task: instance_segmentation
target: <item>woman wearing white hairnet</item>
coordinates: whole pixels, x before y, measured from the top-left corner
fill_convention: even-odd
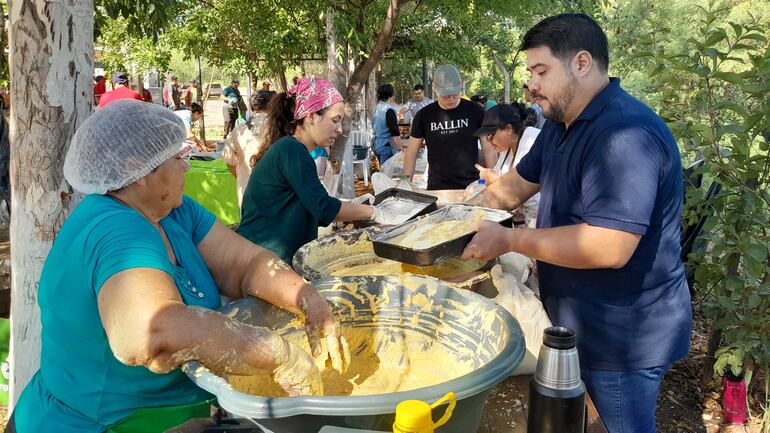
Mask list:
[[[115,102],[87,119],[74,136],[64,164],[64,176],[76,190],[88,194],[64,223],[46,260],[38,288],[43,330],[40,368],[22,394],[9,427],[18,432],[160,432],[191,417],[208,416],[211,395],[194,385],[177,367],[192,359],[222,373],[247,374],[267,370],[290,395],[315,393],[320,390],[320,375],[310,356],[294,345],[264,329],[239,323],[212,310],[220,306],[220,293],[232,298],[253,295],[293,312],[304,315],[314,349],[320,347],[317,337],[324,337],[336,368],[344,369],[346,344],[338,339],[338,328],[324,299],[273,254],[235,234],[197,203],[183,195],[184,173],[190,168],[182,148],[186,136],[183,124],[174,113],[156,105],[128,100]]]

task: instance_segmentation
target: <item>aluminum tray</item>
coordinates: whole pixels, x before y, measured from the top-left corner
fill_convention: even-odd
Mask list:
[[[425,249],[415,249],[406,247],[390,242],[394,238],[420,225],[431,224],[447,220],[464,220],[473,219],[475,211],[482,210],[486,213],[484,219],[496,222],[510,228],[512,224],[512,215],[508,212],[500,210],[463,205],[451,205],[431,213],[418,219],[392,228],[371,237],[374,251],[377,256],[415,265],[425,266],[434,264],[452,257],[459,256],[470,241],[475,233],[470,231],[466,234]]]
[[[396,188],[390,188],[376,195],[373,202],[373,205],[378,205],[388,198],[393,197],[397,197],[410,200],[418,203],[422,203],[426,206],[412,217],[410,217],[408,221],[412,220],[420,216],[428,214],[437,210],[438,208],[437,204],[438,198],[433,196],[416,192],[404,190]],[[353,225],[357,228],[362,228],[371,226],[376,224],[372,221],[356,221]]]

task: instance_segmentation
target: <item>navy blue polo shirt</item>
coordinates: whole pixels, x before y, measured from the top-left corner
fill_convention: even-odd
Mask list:
[[[567,130],[564,124],[546,122],[533,147],[516,168],[523,179],[541,186],[537,228],[558,227],[582,223],[641,235],[639,245],[626,265],[620,269],[600,269],[582,270],[563,267],[538,261],[541,298],[552,323],[576,330],[581,367],[598,370],[625,371],[649,368],[673,362],[687,355],[691,325],[691,301],[680,256],[680,229],[683,194],[680,154],[675,140],[667,126],[653,111],[621,88],[619,79],[614,78],[593,99]]]

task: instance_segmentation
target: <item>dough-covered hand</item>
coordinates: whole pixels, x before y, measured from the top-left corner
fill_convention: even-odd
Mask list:
[[[333,316],[330,306],[321,296],[317,295],[307,301],[305,308],[306,328],[311,349],[313,356],[323,364],[329,359],[333,368],[342,374],[346,371],[350,364],[350,355],[348,343],[341,334],[339,325]]]
[[[465,248],[462,255],[462,259],[475,258],[481,260],[490,260],[499,256],[509,251],[508,239],[510,230],[497,223],[489,221],[482,220],[474,223],[472,229],[477,232]]]
[[[323,386],[320,373],[313,360],[309,354],[296,345],[284,340],[284,349],[281,354],[276,360],[277,365],[273,371],[273,379],[286,391],[289,396],[316,395],[323,395]]]

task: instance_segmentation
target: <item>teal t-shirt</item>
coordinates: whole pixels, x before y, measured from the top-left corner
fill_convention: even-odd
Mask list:
[[[142,267],[160,269],[172,276],[185,304],[214,309],[220,306],[219,292],[213,279],[196,247],[214,225],[215,216],[186,196],[183,203],[160,222],[166,233],[177,259],[177,266],[171,263],[159,232],[141,214],[109,197],[100,195],[88,195],[77,207],[63,225],[50,251],[43,268],[38,293],[42,325],[42,346],[40,368],[23,392],[15,409],[16,432],[23,433],[54,431],[61,433],[101,433],[109,426],[126,418],[139,408],[189,404],[211,398],[210,394],[197,387],[178,368],[166,374],[156,374],[142,366],[127,366],[116,359],[110,348],[98,311],[97,296],[102,285],[114,274],[129,269]]]
[[[303,245],[317,238],[318,226],[331,224],[341,208],[340,200],[330,197],[318,178],[316,166],[306,147],[300,141],[288,136],[280,139],[273,144],[253,169],[243,197],[241,223],[237,230],[239,234],[259,245],[270,250],[289,264],[295,252]]]
[[[317,158],[318,157],[329,157],[329,155],[325,148],[321,147],[317,147],[311,151],[310,154],[313,159]]]

